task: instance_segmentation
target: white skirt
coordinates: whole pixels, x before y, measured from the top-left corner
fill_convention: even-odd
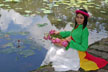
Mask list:
[[[51,61],[52,63],[52,67],[53,67],[55,71],[66,71],[71,70],[78,71],[80,67],[80,61],[79,56],[77,50],[70,48],[67,50],[66,51],[64,47],[58,47],[54,45],[51,45],[50,49],[48,51],[44,60],[41,65],[41,66],[46,65],[48,65]]]

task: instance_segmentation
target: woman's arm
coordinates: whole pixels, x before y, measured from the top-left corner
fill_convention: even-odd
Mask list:
[[[68,37],[69,36],[70,36],[71,31],[62,31],[58,33],[64,38]]]
[[[89,33],[87,28],[86,28],[83,30],[82,37],[81,41],[82,39],[81,44],[77,43],[72,40],[70,42],[69,47],[73,48],[80,51],[86,51],[88,47],[88,39]]]

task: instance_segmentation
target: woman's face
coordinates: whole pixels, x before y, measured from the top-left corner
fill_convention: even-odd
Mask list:
[[[84,20],[84,16],[83,15],[79,13],[79,14],[76,15],[76,20],[77,24],[83,24]]]

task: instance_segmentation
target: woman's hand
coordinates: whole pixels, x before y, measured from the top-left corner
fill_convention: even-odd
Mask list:
[[[65,38],[69,43],[71,40],[71,36],[70,36],[66,38]]]

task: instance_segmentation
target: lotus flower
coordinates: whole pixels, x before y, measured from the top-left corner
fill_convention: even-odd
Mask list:
[[[65,48],[68,44],[68,42],[67,41],[63,41],[62,44]]]
[[[50,35],[47,36],[50,41],[52,39]]]
[[[54,34],[55,30],[51,30],[50,32],[49,30],[49,34],[52,34],[50,35]]]
[[[44,39],[47,40],[48,40],[48,37],[44,36]]]
[[[56,43],[60,43],[61,40],[58,38],[55,39]]]
[[[53,42],[51,43],[56,43],[56,40],[54,39],[50,40]]]

